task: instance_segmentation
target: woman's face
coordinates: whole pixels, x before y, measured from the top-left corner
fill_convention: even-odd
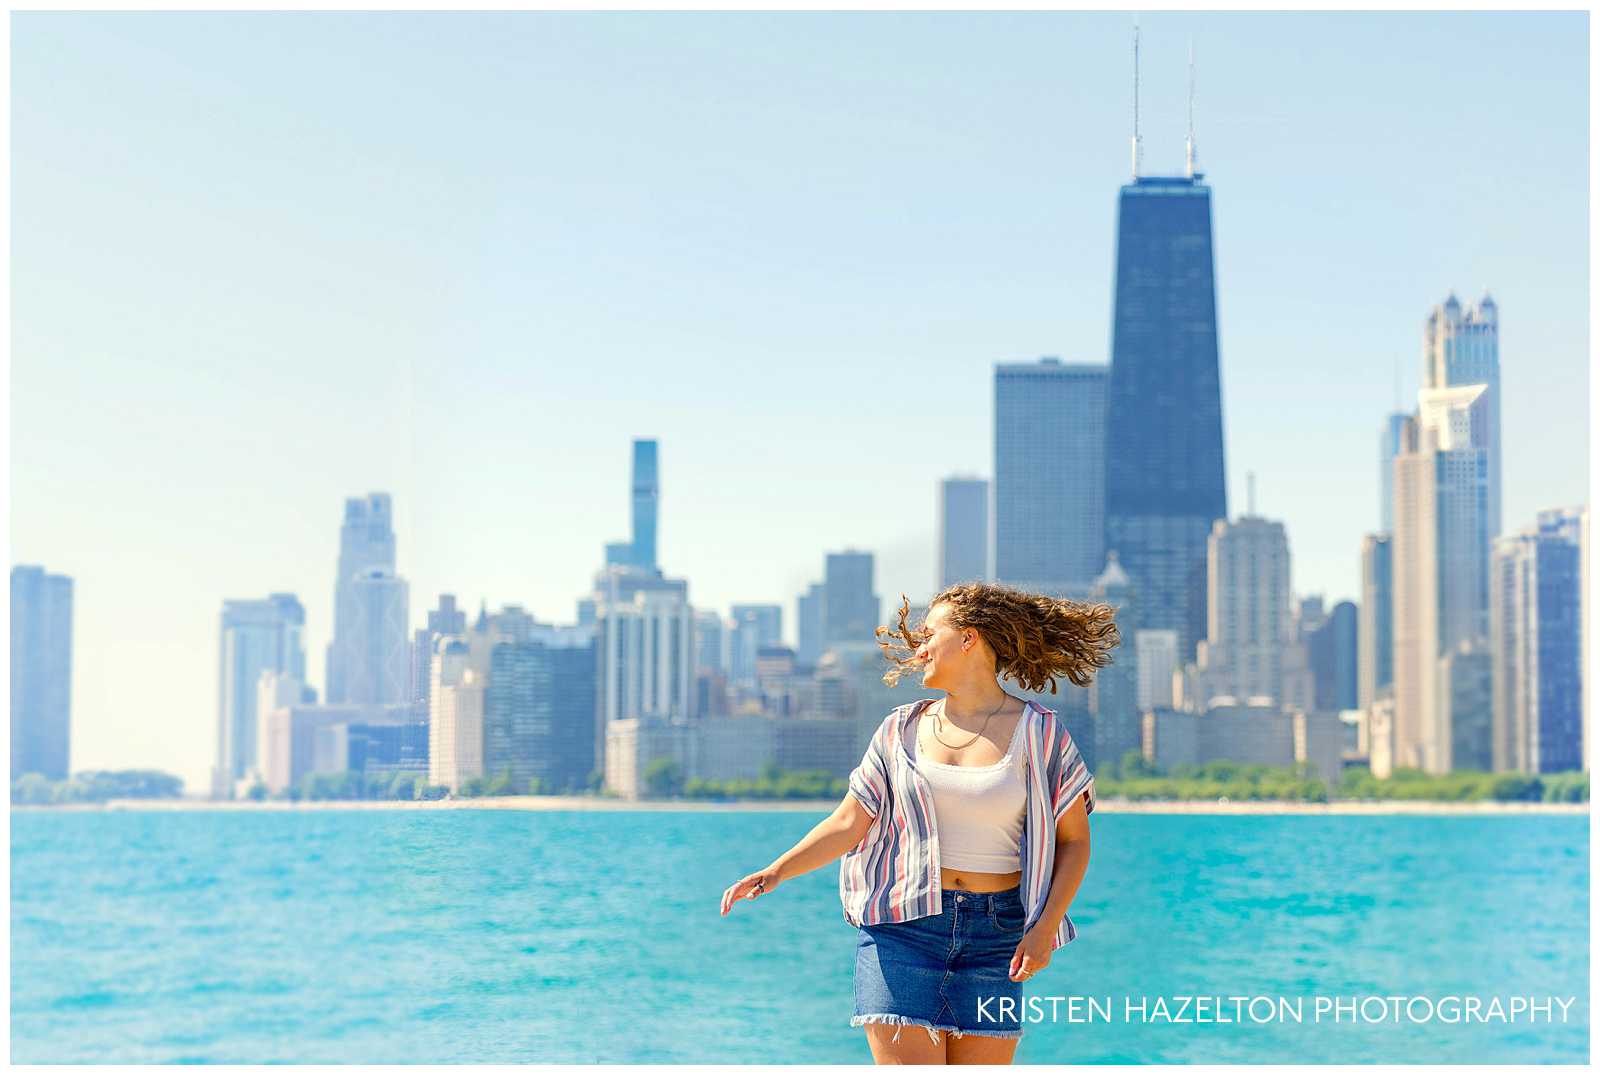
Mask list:
[[[961,670],[972,653],[971,647],[966,644],[966,636],[973,633],[947,624],[947,605],[940,603],[930,609],[924,620],[923,641],[914,654],[923,664],[923,685],[937,689],[945,689],[946,685],[959,682]]]

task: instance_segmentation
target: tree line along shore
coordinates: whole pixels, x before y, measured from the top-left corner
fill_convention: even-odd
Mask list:
[[[1161,771],[1133,751],[1095,775],[1098,807],[1137,810],[1142,805],[1171,804],[1335,806],[1341,804],[1586,804],[1589,799],[1589,773],[1580,771],[1539,775],[1461,771],[1435,776],[1416,770],[1400,770],[1381,780],[1364,767],[1346,768],[1332,788],[1303,765],[1287,768],[1222,761]],[[502,773],[469,780],[455,793],[415,772],[310,774],[298,784],[275,794],[256,784],[241,802],[290,804],[335,802],[458,803],[497,800],[546,800],[567,809],[604,804],[622,807],[640,803],[737,804],[838,802],[847,792],[847,780],[822,771],[785,771],[769,764],[758,778],[721,781],[684,778],[676,762],[658,758],[644,772],[644,799],[624,800],[603,790],[597,772],[583,788],[549,788]],[[156,770],[81,771],[64,780],[52,780],[32,772],[13,780],[11,802],[16,806],[88,806],[113,802],[204,802],[184,797],[182,779]]]

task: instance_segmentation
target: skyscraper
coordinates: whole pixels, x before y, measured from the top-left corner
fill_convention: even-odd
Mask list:
[[[1384,533],[1391,533],[1393,526],[1393,465],[1395,457],[1399,454],[1404,427],[1409,415],[1402,412],[1395,412],[1386,416],[1380,439],[1380,495],[1379,530]]]
[[[1586,592],[1582,583],[1582,561],[1587,509],[1540,511],[1535,527],[1501,537],[1493,544],[1490,592],[1493,722],[1493,769],[1534,773],[1584,769],[1583,699],[1587,688],[1582,647]]]
[[[358,631],[364,636],[368,633],[355,622],[366,614],[362,608],[363,588],[358,581],[375,569],[394,573],[396,551],[392,520],[391,497],[385,493],[371,493],[365,498],[346,498],[341,533],[335,587],[333,640],[328,644],[325,698],[326,704],[341,704],[355,699],[349,686],[352,674],[365,674],[355,670],[358,663],[364,664],[367,658],[356,651]],[[406,625],[402,617],[401,630],[404,639]]]
[[[697,673],[703,672],[724,673],[727,666],[727,634],[722,616],[714,610],[702,609],[694,611],[695,636],[695,667]]]
[[[1418,415],[1407,423],[1402,450],[1395,463],[1395,531],[1393,536],[1394,734],[1393,764],[1442,774],[1452,770],[1455,736],[1445,723],[1439,687],[1439,661],[1466,643],[1488,639],[1487,453],[1483,446],[1487,398],[1483,384],[1420,391]]]
[[[994,578],[1003,584],[1083,600],[1105,563],[1104,503],[1107,366],[1062,363],[1048,356],[1033,363],[996,363],[994,378]]]
[[[1183,177],[1138,177],[1120,190],[1112,338],[1105,439],[1105,548],[1116,552],[1138,591],[1142,626],[1180,631],[1180,659],[1188,662],[1205,630],[1207,602],[1207,543],[1215,520],[1227,518],[1210,191],[1199,172]]]
[[[1137,701],[1137,708],[1141,714],[1153,708],[1170,708],[1174,706],[1174,674],[1179,671],[1177,658],[1178,636],[1172,629],[1139,629],[1135,634],[1135,647],[1137,658],[1139,683]]]
[[[483,775],[484,705],[487,674],[482,657],[475,663],[469,642],[456,634],[438,639],[430,668],[429,727],[429,782],[459,792],[464,781]]]
[[[1285,652],[1291,641],[1290,551],[1283,523],[1248,515],[1234,521],[1215,520],[1208,545],[1208,634],[1198,648],[1197,669],[1201,686],[1198,701],[1203,709],[1216,697],[1227,696],[1244,706],[1253,698],[1265,698],[1278,705],[1285,701]]]
[[[742,684],[753,683],[756,675],[756,655],[761,648],[780,644],[782,639],[782,609],[780,605],[768,604],[736,604],[731,607],[731,626],[729,644],[729,674],[732,681]]]
[[[635,565],[647,570],[654,570],[657,566],[657,529],[659,500],[658,445],[656,439],[634,439],[631,484],[631,509],[633,560]]]
[[[1089,705],[1095,737],[1095,756],[1099,764],[1118,764],[1128,751],[1141,749],[1141,711],[1138,704],[1140,689],[1139,651],[1134,641],[1138,634],[1137,596],[1126,573],[1121,568],[1113,551],[1109,556],[1104,569],[1095,581],[1089,597],[1093,602],[1111,604],[1122,643],[1111,654],[1111,663],[1096,673],[1089,688]]]
[[[1498,311],[1493,299],[1486,293],[1477,305],[1464,311],[1452,292],[1444,303],[1434,308],[1425,324],[1423,386],[1426,390],[1475,385],[1485,386],[1479,445],[1484,450],[1487,492],[1486,525],[1490,541],[1501,533],[1500,378],[1498,348]]]
[[[596,679],[594,632],[588,628],[562,628],[542,626],[527,640],[498,642],[490,650],[490,670],[483,705],[483,769],[487,777],[509,772],[515,790],[526,790],[530,780],[536,780],[544,791],[582,790],[595,764],[593,725]]]
[[[874,630],[880,623],[880,597],[874,590],[874,558],[872,553],[848,549],[840,552],[826,553],[825,560],[823,610],[825,647],[834,643],[874,639]]]
[[[220,618],[218,692],[218,734],[214,793],[221,798],[231,797],[233,783],[262,768],[257,752],[260,740],[258,705],[263,672],[280,675],[294,685],[290,703],[300,702],[299,690],[306,674],[303,640],[304,608],[293,594],[275,593],[263,600],[225,600]]]
[[[822,657],[824,650],[824,613],[825,583],[815,582],[797,599],[797,660],[802,666],[814,667]]]
[[[1373,705],[1381,695],[1392,692],[1393,666],[1392,583],[1392,540],[1388,533],[1364,535],[1361,548],[1361,569],[1362,593],[1358,611],[1358,646],[1357,701],[1359,708],[1370,718]]]
[[[410,701],[410,670],[411,654],[407,632],[409,601],[408,583],[388,569],[371,568],[355,577],[349,589],[349,604],[341,640],[345,660],[342,676],[345,703],[385,705]]]
[[[1307,632],[1305,640],[1312,681],[1312,706],[1322,713],[1356,709],[1358,694],[1358,631],[1359,611],[1353,602],[1340,601]]]
[[[69,777],[73,602],[73,582],[69,576],[49,574],[41,566],[15,565],[11,572],[10,699],[11,709],[11,779],[34,772],[54,781]]]
[[[983,479],[966,477],[950,477],[940,482],[938,531],[939,537],[939,576],[936,587],[942,589],[959,582],[983,580],[987,571],[988,511],[989,483]]]
[[[458,608],[454,594],[440,594],[438,608],[428,612],[426,627],[417,629],[412,635],[411,658],[411,700],[426,703],[431,696],[430,684],[432,663],[437,641],[441,636],[462,634],[466,627],[464,610]]]

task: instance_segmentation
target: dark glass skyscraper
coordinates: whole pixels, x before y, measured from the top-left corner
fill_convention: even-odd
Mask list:
[[[1140,595],[1140,628],[1178,630],[1181,660],[1193,660],[1196,641],[1205,634],[1207,538],[1213,521],[1227,516],[1215,294],[1210,191],[1197,173],[1194,177],[1139,177],[1120,190],[1112,343],[1105,454],[1105,548],[1115,553]]]

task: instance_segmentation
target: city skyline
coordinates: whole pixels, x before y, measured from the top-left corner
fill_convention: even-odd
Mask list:
[[[1048,17],[683,19],[665,39],[642,28],[661,19],[553,21],[573,51],[570,71],[526,19],[441,20],[442,67],[493,59],[461,92],[514,76],[493,64],[531,52],[550,64],[544,100],[582,96],[584,59],[619,51],[645,59],[639,82],[678,103],[646,152],[663,180],[646,202],[614,179],[574,202],[598,145],[557,122],[551,137],[582,150],[553,179],[514,165],[510,149],[446,130],[422,97],[402,96],[444,156],[415,168],[375,100],[336,74],[347,45],[369,50],[386,93],[424,47],[403,16],[387,45],[369,43],[360,16],[319,19],[304,93],[325,97],[322,123],[301,131],[282,110],[273,48],[298,42],[294,20],[95,16],[16,19],[13,562],[38,562],[75,579],[74,768],[157,763],[202,788],[215,713],[215,611],[223,599],[292,592],[306,605],[305,651],[321,657],[330,638],[328,533],[343,497],[385,489],[396,502],[397,569],[420,609],[445,592],[570,623],[602,542],[628,526],[628,439],[662,441],[659,559],[668,575],[689,579],[696,609],[766,602],[793,609],[827,549],[871,550],[884,605],[930,593],[937,538],[928,504],[941,477],[986,470],[992,433],[982,401],[997,362],[1107,362],[1115,192],[1126,177],[1126,15]],[[1227,478],[1236,505],[1245,470],[1259,474],[1261,514],[1285,521],[1295,552],[1295,592],[1358,598],[1357,546],[1375,528],[1372,432],[1392,405],[1392,368],[1414,394],[1426,312],[1450,291],[1471,302],[1489,289],[1506,312],[1501,366],[1506,530],[1522,529],[1540,509],[1587,501],[1587,325],[1570,319],[1587,280],[1585,236],[1562,233],[1585,205],[1586,113],[1559,89],[1583,63],[1580,16],[1160,16],[1145,23],[1145,171],[1180,168],[1183,42],[1198,39],[1197,130],[1215,200]],[[673,139],[725,110],[715,88],[748,75],[738,48],[774,24],[780,77],[751,104],[791,142],[750,141],[750,112],[711,126],[750,155],[719,157],[716,138]],[[1378,208],[1397,182],[1433,180],[1425,163],[1489,123],[1504,152],[1400,218]],[[313,140],[320,185],[268,165],[257,185],[237,186],[276,134]],[[107,115],[149,154],[108,160],[129,180],[122,191],[93,191],[74,178],[105,148]],[[787,208],[745,240],[727,226],[749,218],[713,166],[747,160],[743,183]],[[1336,115],[1307,96],[1358,48],[1369,78]],[[804,50],[839,22],[853,30],[829,63],[834,95],[817,100]],[[231,132],[163,123],[196,87],[216,95]],[[1326,45],[1296,71],[1252,46],[1309,26]],[[591,224],[618,210],[590,243],[518,205],[541,198]],[[803,237],[845,194],[868,203],[824,236],[839,249]],[[412,170],[398,188],[364,186],[363,153]],[[984,60],[959,87],[931,76],[938,64],[975,47]],[[636,91],[609,86],[590,118],[611,131]],[[882,453],[897,426],[933,428],[909,460]],[[341,250],[388,262],[359,283],[317,265],[345,265]],[[1516,128],[1511,102],[1545,97],[1533,135]],[[1546,193],[1538,206],[1506,204],[1495,188],[1523,182]],[[655,382],[662,359],[695,352],[715,325],[717,345]],[[403,194],[443,194],[445,215],[400,208]],[[276,465],[240,485],[242,457],[271,451]],[[851,110],[896,128],[880,150]],[[1033,133],[1068,118],[1070,136],[1037,150]],[[797,152],[822,161],[795,184],[783,174]],[[929,180],[872,195],[902,166]],[[1287,89],[1264,117],[1256,100],[1263,80]],[[1339,183],[1331,186],[1311,166],[1338,150]],[[924,64],[901,58],[908,38],[933,48]],[[122,199],[176,191],[135,215]],[[511,202],[500,175],[534,184]],[[873,75],[888,54],[905,81]],[[694,74],[672,58],[704,60],[712,74]],[[942,119],[903,125],[907,106]],[[804,100],[808,124],[779,121]],[[1379,242],[1413,254],[1374,258]],[[617,326],[642,323],[651,346]],[[682,269],[702,293],[671,284]],[[1286,227],[1308,249],[1284,249]]]

